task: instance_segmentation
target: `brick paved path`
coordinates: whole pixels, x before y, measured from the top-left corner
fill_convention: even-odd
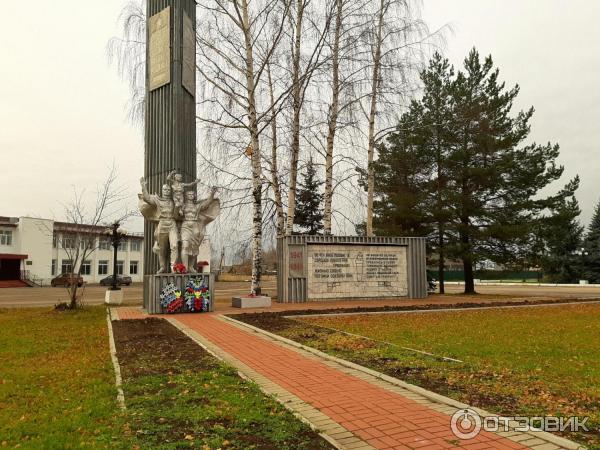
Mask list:
[[[469,450],[529,448],[537,450],[574,449],[581,447],[572,442],[549,437],[548,433],[525,433],[512,431],[496,433],[482,432],[473,439],[460,441],[450,430],[450,416],[457,411],[457,402],[396,384],[380,379],[377,373],[366,373],[364,369],[351,368],[326,356],[315,354],[283,342],[279,338],[255,332],[242,324],[226,320],[218,313],[186,314],[156,317],[166,318],[194,339],[258,384],[267,393],[275,396],[295,412],[308,420],[341,448],[354,449],[418,449],[464,448]],[[112,320],[127,319],[141,319],[149,316],[138,307],[111,308]]]
[[[204,337],[229,354],[323,413],[373,447],[381,449],[397,449],[420,448],[431,449],[456,448],[458,441],[450,429],[450,416],[434,410],[426,405],[335,369],[315,358],[309,358],[295,351],[229,324],[212,314],[202,315],[178,315],[175,319]],[[528,447],[493,433],[481,432],[476,438],[460,442],[460,447],[468,449],[512,449]]]

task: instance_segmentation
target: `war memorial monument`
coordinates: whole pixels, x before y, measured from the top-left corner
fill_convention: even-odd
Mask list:
[[[191,0],[149,0],[147,4],[147,33],[144,176],[141,180],[142,192],[139,196],[139,207],[145,219],[144,232],[144,308],[150,313],[198,312],[212,310],[213,282],[210,274],[196,273],[196,257],[207,226],[219,213],[220,206],[214,188],[207,199],[196,200],[197,175],[196,170],[196,77],[195,2]],[[279,302],[302,302],[325,299],[399,297],[426,298],[425,243],[423,238],[317,236],[286,236],[278,240],[278,268],[277,285]],[[270,306],[270,297],[235,297],[232,305],[240,307]]]
[[[196,86],[195,63],[196,53],[195,30],[195,2],[191,0],[150,0],[147,4],[147,36],[144,175],[140,181],[142,192],[139,196],[139,208],[145,219],[144,230],[144,308],[150,313],[200,312],[212,310],[213,281],[210,274],[197,272],[196,262],[199,247],[203,239],[206,227],[219,213],[220,205],[214,188],[208,198],[197,201],[196,196],[196,157],[195,98]]]

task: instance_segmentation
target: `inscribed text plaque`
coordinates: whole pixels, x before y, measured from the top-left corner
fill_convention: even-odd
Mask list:
[[[331,245],[308,244],[308,299],[343,298],[364,298],[408,296],[408,288],[407,251],[405,246],[346,245],[342,244]]]
[[[196,42],[195,37],[195,32],[193,22],[184,11],[183,20],[183,46],[182,69],[182,85],[191,95],[195,97],[195,57],[196,59],[195,46]]]
[[[149,71],[148,76],[149,90],[152,91],[171,82],[171,66],[170,62],[171,58],[170,37],[170,7],[167,7],[158,13],[150,17],[148,22],[149,30]]]

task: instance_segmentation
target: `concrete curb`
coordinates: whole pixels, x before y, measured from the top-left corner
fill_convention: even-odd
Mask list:
[[[465,307],[453,307],[450,305],[446,308],[402,310],[384,310],[380,311],[348,312],[318,313],[312,314],[298,314],[284,315],[283,317],[288,319],[303,318],[333,316],[372,315],[387,314],[419,314],[432,313],[455,312],[463,312],[483,310],[506,309],[528,308],[539,307],[552,307],[576,305],[599,304],[600,298],[573,298],[561,302],[545,303],[540,302],[527,304],[515,302],[517,304],[509,305],[495,306],[491,303],[489,306]]]
[[[240,377],[257,385],[264,394],[275,399],[279,403],[292,413],[295,417],[308,425],[312,430],[316,432],[325,440],[338,449],[345,450],[349,447],[335,438],[332,434],[345,436],[351,433],[336,422],[331,419],[324,421],[325,415],[321,413],[315,408],[308,404],[278,385],[279,390],[286,392],[285,398],[281,398],[277,393],[270,390],[259,381],[253,378],[252,374],[257,375],[254,370],[250,368],[236,358],[230,355],[189,327],[181,323],[175,318],[170,317],[165,319],[199,345],[210,354],[225,364],[235,367]],[[304,416],[307,412],[311,412],[316,416],[320,417],[320,425],[312,422],[310,419]],[[363,441],[363,445],[359,446],[361,450],[376,450]],[[326,431],[321,431],[322,427],[332,431],[330,434]],[[302,412],[296,410],[302,408]]]
[[[470,409],[476,412],[482,417],[503,417],[478,408],[474,407],[428,390],[415,385],[410,384],[377,371],[325,353],[319,350],[312,348],[278,335],[269,332],[221,314],[219,318],[226,321],[239,328],[244,328],[258,334],[264,335],[276,340],[318,356],[324,359],[335,362],[341,365],[364,373],[422,396],[435,403],[453,407],[457,409]],[[533,438],[537,438],[565,449],[572,450],[579,450],[585,447],[573,441],[542,431],[531,432],[525,433]],[[518,426],[518,424],[511,422],[510,427]],[[510,435],[506,438],[513,440]]]
[[[574,283],[570,284],[564,283],[537,283],[507,282],[503,282],[495,280],[490,280],[489,282],[485,281],[481,281],[475,282],[475,286],[520,286],[543,287],[567,287],[590,288],[596,288],[600,287],[600,284],[578,284]],[[464,282],[458,281],[445,281],[444,285],[464,285]]]
[[[109,339],[109,346],[111,358],[115,374],[115,384],[117,388],[117,402],[121,410],[125,410],[126,408],[124,394],[122,387],[122,378],[120,369],[120,365],[116,353],[116,348],[113,331],[111,316],[112,313],[111,308],[107,308],[107,323]],[[118,312],[117,314],[117,321],[118,319]]]

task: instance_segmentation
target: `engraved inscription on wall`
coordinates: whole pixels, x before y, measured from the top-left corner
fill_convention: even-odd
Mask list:
[[[408,280],[406,247],[400,246],[344,245],[342,244],[328,245],[309,244],[308,249],[308,299],[331,298],[383,297],[390,296],[408,296]]]
[[[302,278],[306,276],[305,272],[304,259],[304,255],[305,245],[289,245],[289,278]]]
[[[182,85],[191,95],[195,97],[195,60],[196,56],[195,51],[195,32],[193,22],[184,11],[183,20],[183,36],[182,81]]]
[[[170,83],[171,73],[170,60],[171,60],[170,37],[170,6],[160,12],[150,17],[148,24],[149,28],[149,71],[148,75],[149,85],[149,90],[153,90]]]

